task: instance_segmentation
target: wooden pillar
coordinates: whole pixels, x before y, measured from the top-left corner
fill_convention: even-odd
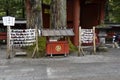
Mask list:
[[[78,35],[79,37],[78,33],[79,35],[79,31],[80,17],[80,0],[72,0],[74,1],[73,10],[73,26],[75,35],[74,38],[74,43],[77,47],[79,43],[79,39]]]
[[[104,19],[105,17],[104,18],[105,14],[105,4],[106,0],[101,0],[100,11],[100,21],[98,22],[103,23],[104,23]]]

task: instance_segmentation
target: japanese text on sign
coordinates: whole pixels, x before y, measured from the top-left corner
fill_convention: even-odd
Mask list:
[[[3,18],[3,25],[6,26],[14,26],[15,22],[15,17],[7,16],[1,18]]]
[[[32,44],[36,41],[35,38],[36,40],[35,35],[35,29],[12,29],[11,32],[11,37],[12,43],[10,43],[14,46],[20,47],[25,46],[34,45]]]
[[[81,32],[81,42],[84,43],[92,43],[93,41],[93,29],[82,29]]]

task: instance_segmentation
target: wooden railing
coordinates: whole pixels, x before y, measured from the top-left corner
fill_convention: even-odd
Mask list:
[[[7,38],[7,33],[5,32],[0,32],[0,40],[6,40]]]

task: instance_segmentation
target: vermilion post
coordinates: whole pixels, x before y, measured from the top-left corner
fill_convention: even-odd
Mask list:
[[[74,43],[77,47],[79,43],[79,36],[78,38],[79,34],[79,30],[80,18],[80,0],[74,0],[74,4],[73,15],[73,26],[75,35],[74,38]]]

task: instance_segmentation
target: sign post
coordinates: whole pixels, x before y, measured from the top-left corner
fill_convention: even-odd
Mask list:
[[[10,26],[14,26],[15,22],[15,17],[7,16],[3,17],[2,16],[3,21],[3,25],[6,26],[7,26],[7,54],[6,52],[7,56],[7,59],[10,59],[10,34],[11,30],[10,32]]]
[[[96,36],[95,31],[95,27],[93,27],[93,49],[94,47],[93,51],[95,55],[96,53]]]
[[[81,27],[79,27],[79,52],[78,57],[80,55],[80,51],[84,56],[84,52],[81,46],[82,46],[83,43],[83,45],[88,44],[89,44],[90,47],[91,43],[93,47],[93,53],[96,54],[96,38],[95,31],[95,27],[92,28],[94,29],[81,29]],[[86,45],[87,47],[89,45]]]
[[[84,57],[84,52],[82,48],[81,36],[81,32],[82,30],[80,26],[79,29],[79,43],[78,52],[78,56],[80,56],[82,54]]]
[[[36,45],[33,52],[32,57],[33,59],[35,55],[37,53],[38,53],[39,48],[38,45],[38,29],[37,25],[35,25],[35,29],[36,33],[35,32],[36,36]],[[36,53],[35,54],[35,52],[36,52]]]

